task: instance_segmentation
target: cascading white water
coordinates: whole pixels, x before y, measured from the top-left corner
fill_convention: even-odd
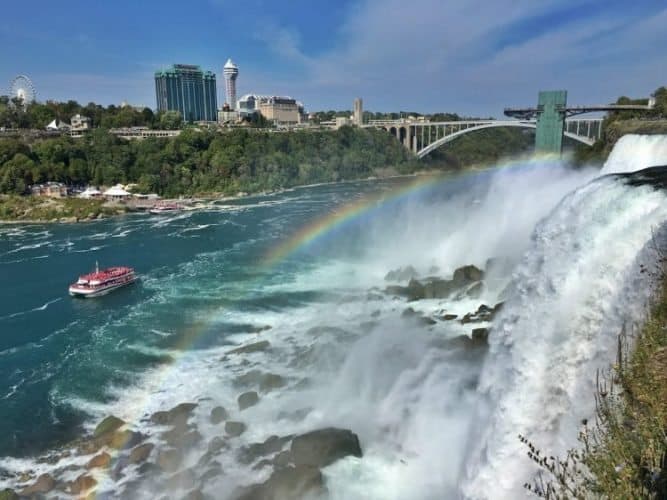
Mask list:
[[[631,172],[654,166],[662,166],[667,165],[667,142],[664,135],[627,135],[620,138],[614,147],[601,171],[601,175],[615,173]]]
[[[481,377],[476,418],[468,443],[469,456],[462,472],[461,489],[464,497],[479,499],[512,499],[524,497],[523,484],[531,479],[537,468],[526,456],[526,449],[516,436],[521,433],[548,454],[561,454],[575,444],[581,420],[592,415],[594,407],[594,382],[597,370],[609,368],[614,359],[617,336],[624,324],[638,322],[644,315],[650,287],[638,268],[641,258],[650,259],[651,234],[667,220],[667,195],[648,186],[630,187],[618,178],[604,177],[577,190],[566,198],[535,230],[531,247],[514,273],[512,294],[490,336],[490,349]],[[651,166],[667,164],[667,137],[625,136],[617,145],[601,173],[629,172]]]

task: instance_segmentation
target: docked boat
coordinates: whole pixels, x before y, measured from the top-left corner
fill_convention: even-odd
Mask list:
[[[152,214],[161,214],[177,212],[182,209],[178,204],[172,203],[158,203],[151,209],[148,211]]]
[[[94,272],[79,277],[76,283],[69,286],[69,295],[76,297],[91,298],[105,295],[114,290],[133,283],[137,278],[133,268],[127,267],[111,267],[106,269],[100,270],[97,264]]]

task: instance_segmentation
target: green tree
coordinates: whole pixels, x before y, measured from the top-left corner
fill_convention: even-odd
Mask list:
[[[3,165],[0,178],[0,192],[9,193],[23,194],[32,182],[32,174],[34,166],[34,161],[22,153],[18,153],[10,160]]]
[[[183,122],[183,120],[180,112],[176,111],[167,111],[159,114],[159,124],[162,129],[173,130],[180,128]]]

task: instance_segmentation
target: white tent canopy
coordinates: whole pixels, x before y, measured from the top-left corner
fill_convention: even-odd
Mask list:
[[[70,128],[69,125],[57,119],[54,119],[53,121],[49,123],[46,127],[47,130],[54,130],[52,131],[61,130],[66,130]]]
[[[80,193],[79,197],[84,198],[89,198],[101,195],[102,193],[98,189],[94,187],[88,186],[84,191]]]
[[[123,188],[122,185],[118,184],[118,185],[112,187],[107,190],[103,193],[104,196],[117,197],[126,197],[131,196],[131,193],[130,193]]]

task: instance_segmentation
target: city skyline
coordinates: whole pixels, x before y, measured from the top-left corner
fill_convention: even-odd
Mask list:
[[[13,76],[25,72],[36,84],[39,99],[93,101],[103,104],[127,102],[154,107],[153,72],[176,61],[214,69],[222,83],[222,64],[230,57],[244,68],[236,95],[250,93],[298,96],[311,110],[350,109],[354,98],[362,95],[369,111],[457,112],[465,115],[501,116],[503,107],[532,103],[539,89],[568,88],[571,102],[608,102],[622,95],[645,97],[658,86],[667,84],[667,62],[660,51],[667,42],[667,9],[661,1],[645,0],[636,2],[556,1],[453,1],[444,9],[436,0],[417,0],[405,5],[395,0],[347,0],[314,4],[299,0],[281,6],[250,0],[237,10],[229,0],[201,0],[176,16],[174,1],[162,2],[158,13],[152,1],[137,5],[126,0],[102,6],[75,0],[62,6],[39,0],[35,4],[41,15],[35,18],[18,14],[19,5],[6,5],[0,25],[0,42],[13,49],[0,54],[0,89],[4,90]]]

